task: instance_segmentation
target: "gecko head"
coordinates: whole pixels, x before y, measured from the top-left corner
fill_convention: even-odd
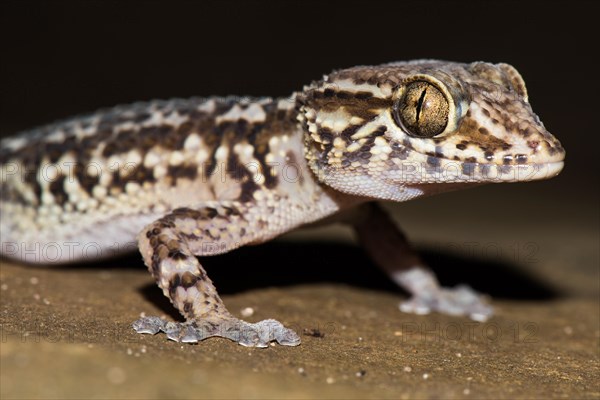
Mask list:
[[[492,64],[480,62],[468,64],[429,60],[362,66],[334,72],[308,87],[298,96],[299,118],[305,131],[306,155],[309,165],[320,181],[346,193],[384,199],[403,200],[420,195],[434,186],[436,192],[458,186],[495,182],[512,182],[545,179],[557,175],[562,169],[565,152],[558,140],[548,132],[530,106],[524,82],[517,70],[508,64]],[[427,185],[432,183],[442,183],[446,185]]]

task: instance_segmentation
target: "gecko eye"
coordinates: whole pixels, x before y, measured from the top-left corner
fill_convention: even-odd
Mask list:
[[[422,80],[416,80],[407,84],[394,105],[393,114],[396,123],[405,130],[412,136],[420,138],[431,138],[444,132],[448,124],[449,118],[450,106],[445,94],[432,83]]]

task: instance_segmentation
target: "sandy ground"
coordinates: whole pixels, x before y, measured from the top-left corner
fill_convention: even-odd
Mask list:
[[[466,319],[438,315],[416,316],[400,313],[396,305],[404,297],[351,241],[350,230],[335,227],[291,234],[273,243],[203,260],[230,310],[238,315],[245,306],[255,309],[250,321],[273,317],[303,333],[301,346],[293,348],[275,346],[265,349],[245,348],[223,339],[211,339],[194,346],[168,341],[164,335],[137,335],[129,325],[142,313],[178,318],[145,269],[138,255],[82,266],[35,268],[1,260],[0,276],[1,370],[0,393],[2,399],[23,398],[508,398],[600,398],[600,323],[598,259],[598,205],[583,201],[576,207],[565,207],[552,185],[531,184],[503,189],[492,187],[426,199],[390,208],[446,284],[465,282],[491,295],[498,314],[487,323],[474,323]],[[512,201],[497,201],[499,193]]]

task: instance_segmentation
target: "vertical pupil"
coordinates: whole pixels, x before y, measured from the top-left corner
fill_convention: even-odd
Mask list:
[[[418,124],[421,113],[422,108],[427,89],[425,88],[422,92],[417,105],[416,115],[416,119],[417,125],[418,127]]]
[[[394,118],[397,124],[402,127],[410,134],[417,137],[428,138],[435,136],[443,132],[448,124],[449,110],[449,103],[445,96],[437,87],[426,81],[416,81],[409,84],[403,94],[397,102],[394,109]]]

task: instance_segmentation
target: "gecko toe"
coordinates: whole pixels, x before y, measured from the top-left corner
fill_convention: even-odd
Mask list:
[[[492,306],[488,304],[483,296],[479,294],[469,287],[464,285],[461,285],[454,288],[444,288],[418,296],[414,296],[408,300],[400,304],[400,310],[407,313],[412,313],[422,315],[435,311],[444,314],[456,316],[467,316],[475,321],[484,322],[490,318],[493,314],[493,310]]]
[[[275,340],[278,344],[288,346],[295,346],[299,345],[301,341],[299,336],[292,330],[286,327],[278,321],[271,319],[266,320],[253,324],[249,324],[259,333],[260,343],[268,343]]]
[[[134,329],[137,333],[146,334],[155,334],[162,330],[167,322],[158,317],[144,317],[135,321],[132,325]]]
[[[241,345],[248,347],[254,347],[263,348],[268,347],[270,343],[274,341],[281,345],[290,346],[296,346],[300,344],[300,337],[292,330],[287,328],[278,321],[271,319],[265,320],[255,323],[250,323],[240,320],[234,319],[228,324],[227,329],[223,330],[218,335],[229,339],[235,341]]]
[[[144,317],[134,322],[133,327],[138,333],[153,334],[164,332],[169,340],[185,343],[196,343],[210,337],[223,337],[236,342],[241,345],[248,347],[267,348],[272,341],[287,346],[298,346],[301,341],[299,336],[292,330],[275,320],[271,319],[265,320],[255,323],[250,323],[234,318],[223,319],[219,321],[197,320],[182,323],[176,322],[167,322],[157,317]]]

